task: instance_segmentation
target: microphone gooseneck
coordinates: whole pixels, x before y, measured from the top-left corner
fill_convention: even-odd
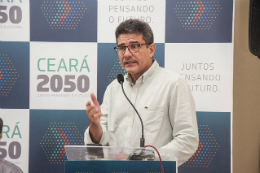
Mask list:
[[[121,84],[121,87],[124,94],[126,98],[134,109],[138,116],[141,122],[142,130],[142,135],[140,139],[140,147],[144,147],[145,142],[144,135],[144,129],[143,122],[140,115],[139,114],[135,107],[129,99],[125,93],[124,89],[123,88],[124,76],[122,74],[118,74],[117,77],[118,82]]]

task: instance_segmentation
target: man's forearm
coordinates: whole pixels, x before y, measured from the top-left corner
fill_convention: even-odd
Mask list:
[[[102,136],[102,129],[100,124],[96,125],[92,123],[90,123],[89,131],[91,139],[92,139],[92,142],[97,144],[98,143],[99,143]]]

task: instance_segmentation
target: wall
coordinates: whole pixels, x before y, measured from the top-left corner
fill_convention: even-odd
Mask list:
[[[249,50],[248,35],[249,13],[249,0],[236,0],[235,11],[235,21],[234,44],[234,70],[233,105],[233,153],[233,173],[260,173],[260,111],[260,106],[258,105],[260,102],[260,59],[251,54]]]

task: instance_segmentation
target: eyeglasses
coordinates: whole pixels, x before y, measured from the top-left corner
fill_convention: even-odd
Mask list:
[[[115,50],[117,54],[124,54],[126,52],[126,48],[128,48],[128,50],[132,53],[136,53],[140,51],[140,47],[143,45],[149,45],[146,43],[142,44],[133,44],[126,46],[122,46],[114,47],[114,51]]]

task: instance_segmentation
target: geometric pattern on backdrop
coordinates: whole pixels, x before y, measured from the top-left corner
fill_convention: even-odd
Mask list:
[[[44,15],[49,24],[52,29],[75,29],[78,25],[84,14],[86,9],[84,4],[79,1],[78,2],[70,1],[44,1],[41,8]]]
[[[12,63],[12,62],[9,58],[7,54],[0,54],[0,96],[8,96],[9,92],[12,90],[13,86],[17,80],[19,76],[19,74],[17,74],[16,70]]]
[[[111,83],[114,79],[116,79],[118,74],[126,75],[127,74],[123,67],[122,67],[120,62],[118,58],[114,63],[113,67],[112,68],[107,77],[109,82]]]
[[[218,16],[222,8],[219,4],[219,1],[179,1],[181,2],[177,2],[177,4],[175,8],[174,9],[182,25],[185,30],[205,30],[210,29],[214,22]]]
[[[29,157],[29,172],[46,173],[51,173],[64,172],[64,164],[67,159],[67,157],[64,152],[64,145],[84,145],[84,133],[89,124],[89,120],[85,110],[30,110],[30,141],[29,150],[30,148]]]
[[[84,143],[83,134],[79,133],[79,131],[77,127],[74,122],[51,122],[50,125],[46,131],[46,132],[42,138],[40,145],[41,145],[42,149],[50,163],[51,164],[64,164],[67,159],[64,147],[64,145],[84,145]]]
[[[231,112],[197,112],[197,120],[199,133],[199,137],[200,141],[197,150],[193,156],[182,165],[179,168],[179,173],[210,173],[208,172],[226,173],[231,172],[231,138],[230,140],[231,134]]]
[[[210,1],[206,0],[182,0],[184,1],[176,0],[166,0],[166,32],[165,43],[211,43],[232,42],[232,27],[233,5],[233,0],[214,0]]]
[[[186,167],[209,167],[218,150],[220,146],[218,145],[217,141],[214,136],[214,134],[212,134],[210,129],[208,125],[198,125],[199,137],[199,143],[198,148],[191,158],[181,166]]]
[[[29,109],[29,63],[30,65],[29,58],[29,42],[0,42],[0,109]]]
[[[73,42],[97,42],[97,0],[89,0],[85,1],[79,0],[57,0],[59,1],[51,0],[30,0],[30,40],[33,41]]]

